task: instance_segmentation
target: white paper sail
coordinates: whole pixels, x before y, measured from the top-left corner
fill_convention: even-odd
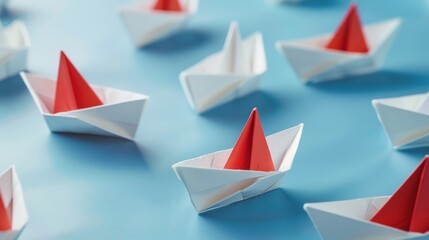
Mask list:
[[[28,33],[25,24],[18,20],[16,20],[7,27],[0,28],[0,80],[8,79],[6,78],[16,75],[21,71],[27,69],[27,60],[28,50],[30,46],[30,41]]]
[[[322,239],[327,240],[393,240],[406,239],[425,240],[429,239],[429,233],[422,234],[422,233],[409,232],[369,221],[381,207],[382,208],[390,197],[389,195],[384,197],[378,197],[339,201],[316,203],[308,203],[303,206],[312,220]]]
[[[251,198],[277,188],[280,181],[291,168],[299,143],[302,132],[303,123],[294,127],[266,137],[276,171],[268,172],[262,171],[240,170],[232,170],[223,168],[232,150],[232,149],[217,152],[177,163],[172,166],[177,176],[183,183],[197,212],[199,213],[217,208],[239,201]]]
[[[203,112],[258,90],[261,77],[265,72],[267,67],[266,65],[265,52],[261,33],[256,33],[244,40],[241,39],[237,24],[233,22],[230,27],[224,46],[223,50],[207,57],[195,65],[183,71],[180,75],[180,81],[189,104],[197,112]]]
[[[62,132],[79,133],[120,137],[128,139],[133,139],[138,127],[145,104],[149,97],[141,94],[115,89],[91,85],[93,90],[102,101],[104,105],[53,114],[53,109],[55,93],[56,81],[47,78],[24,73],[20,74],[24,81],[46,122],[52,132]]]
[[[137,47],[142,47],[168,35],[182,28],[190,17],[195,14],[198,8],[198,0],[182,0],[181,4],[185,11],[180,12],[158,11],[151,10],[152,5],[154,4],[154,0],[146,0],[140,3],[125,6],[120,9],[120,14],[133,41]]]
[[[393,19],[365,26],[364,31],[367,43],[370,49],[369,53],[359,53],[349,52],[327,49],[324,47],[331,37],[331,34],[324,35],[306,39],[281,41],[276,44],[278,51],[286,57],[299,78],[303,82],[319,82],[331,80],[336,80],[352,76],[370,73],[379,69],[390,47],[398,28],[402,22],[400,18]]]
[[[373,100],[373,105],[388,137],[395,148],[402,149],[429,146],[429,113],[425,112],[425,108],[421,108],[426,102],[427,94],[418,94],[416,95],[412,95],[400,97]]]
[[[17,174],[14,166],[10,166],[6,171],[1,174],[0,179],[0,191],[2,199],[11,218],[11,223],[12,229],[7,231],[0,231],[0,240],[13,240],[18,238],[27,223],[29,218],[27,210],[25,203],[20,181]]]

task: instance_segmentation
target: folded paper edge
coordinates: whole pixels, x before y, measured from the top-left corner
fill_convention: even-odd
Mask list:
[[[429,115],[427,114],[418,112],[388,104],[383,103],[382,100],[384,99],[372,99],[372,104],[376,112],[377,117],[379,121],[382,126],[384,132],[393,148],[397,150],[403,150],[416,148],[420,148],[429,146],[429,142],[426,144],[412,145],[412,143],[428,136],[429,136],[429,132],[416,138],[403,142],[399,144],[394,144],[388,130],[387,129],[379,111],[379,105],[385,106],[386,107],[395,109],[406,112],[412,114],[417,114],[429,117]],[[385,98],[386,99],[392,99],[405,97],[407,96],[399,96],[401,97]],[[421,95],[419,94],[412,94],[415,95]],[[406,95],[409,96],[413,96],[411,95]]]
[[[294,129],[295,128],[299,128],[299,129],[294,137],[291,144],[283,157],[282,164],[280,164],[279,169],[275,171],[271,171],[274,173],[283,172],[290,170],[297,150],[298,149],[304,125],[305,124],[301,123],[299,124],[294,126],[280,131],[275,133],[265,137],[267,138],[280,134],[283,132]],[[265,172],[263,171],[247,170],[243,170],[221,169],[216,169],[199,167],[185,166],[181,166],[182,163],[194,160],[211,154],[215,155],[217,153],[227,151],[233,149],[231,148],[227,149],[217,151],[199,156],[191,159],[180,161],[172,165],[172,168],[175,172],[177,175],[177,169],[180,168],[197,169],[201,169],[217,171],[229,171],[234,172],[238,171],[253,172]],[[289,168],[283,170],[279,170],[282,166],[284,159],[288,153],[290,149],[295,142],[297,146],[292,150],[294,151],[291,157],[292,159]]]
[[[136,95],[138,97],[137,99],[124,101],[110,104],[105,104],[97,106],[82,109],[78,109],[66,112],[57,113],[57,114],[52,113],[44,112],[41,105],[40,100],[36,92],[34,91],[29,82],[27,76],[31,76],[43,78],[53,81],[55,80],[53,80],[43,76],[33,75],[35,74],[29,74],[22,71],[21,70],[20,75],[27,87],[31,94],[34,101],[38,107],[41,114],[49,116],[67,116],[69,117],[74,113],[93,110],[94,109],[98,109],[116,105],[142,101],[144,102],[144,105],[150,98],[150,97],[146,95],[126,90],[124,90],[108,87],[100,86],[92,84],[90,84],[91,87],[98,88],[103,88],[116,91],[120,91]]]

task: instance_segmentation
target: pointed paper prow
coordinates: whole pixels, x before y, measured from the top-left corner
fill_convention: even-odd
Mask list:
[[[57,81],[55,97],[54,104],[54,113],[63,112],[92,107],[104,104],[103,103],[91,88],[75,67],[67,57],[63,51],[61,51],[59,69]]]
[[[429,93],[427,93],[422,100],[419,105],[417,109],[418,112],[426,114],[429,114]]]
[[[10,216],[9,216],[6,205],[4,203],[3,198],[0,194],[0,231],[7,231],[11,229],[12,228]]]
[[[156,0],[156,1],[152,8],[154,9],[152,10],[167,11],[174,11],[178,12],[183,11],[183,9],[179,1],[180,0]]]
[[[246,170],[263,171],[275,171],[275,169],[270,152],[262,127],[259,117],[257,109],[255,107],[252,111],[250,116],[225,165],[224,169]]]
[[[244,55],[246,54],[244,50],[243,42],[237,22],[231,22],[229,29],[223,48],[221,58],[219,64],[219,72],[222,73],[235,73],[233,74],[246,73],[247,69],[244,62],[245,57]]]
[[[352,3],[346,15],[337,29],[332,38],[326,46],[326,48],[331,49],[350,52],[365,53],[370,52],[366,42],[364,33],[360,19],[356,4]]]
[[[390,198],[385,204],[371,219],[371,221],[406,231],[424,233],[429,231],[429,156],[427,155],[416,169],[410,176]]]

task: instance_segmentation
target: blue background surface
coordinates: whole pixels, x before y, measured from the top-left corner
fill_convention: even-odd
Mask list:
[[[135,142],[118,139],[65,134],[51,134],[21,79],[17,77],[0,82],[0,170],[15,163],[22,183],[31,220],[20,239],[318,239],[318,233],[301,207],[306,202],[329,201],[391,194],[417,165],[428,149],[397,151],[392,149],[371,105],[372,99],[426,92],[429,88],[429,2],[421,0],[357,1],[363,22],[370,23],[399,16],[403,18],[403,24],[381,71],[370,75],[315,85],[301,85],[289,65],[275,49],[274,43],[278,40],[306,37],[333,31],[339,23],[348,7],[350,1],[316,0],[298,5],[275,5],[263,0],[202,0],[197,14],[183,32],[143,49],[135,49],[117,13],[118,6],[129,1],[111,0],[11,0],[9,11],[1,17],[4,22],[21,18],[27,23],[32,43],[29,59],[29,71],[56,78],[60,50],[64,50],[90,83],[135,91],[150,96]],[[176,178],[170,166],[176,162],[233,146],[251,110],[254,106],[258,107],[266,135],[294,126],[301,122],[305,123],[302,140],[292,169],[278,190],[213,211],[198,215],[193,208],[184,187]],[[221,48],[231,20],[238,20],[243,37],[260,30],[263,34],[266,50],[268,69],[263,78],[261,91],[200,115],[195,114],[188,105],[178,80],[178,73]]]

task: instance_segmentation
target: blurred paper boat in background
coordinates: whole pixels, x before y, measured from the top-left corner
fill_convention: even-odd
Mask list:
[[[415,148],[420,147],[429,146],[429,94],[420,94],[391,98],[373,100],[373,105],[388,137],[393,146],[398,149]]]
[[[401,23],[401,19],[397,18],[373,24],[368,25],[361,29],[356,7],[353,4],[345,18],[335,34],[328,34],[306,39],[294,40],[289,40],[277,42],[276,46],[279,52],[286,57],[299,79],[303,82],[319,82],[331,80],[336,80],[352,76],[371,73],[377,71],[381,66],[385,56],[390,48],[397,30]],[[354,27],[354,31],[349,29]],[[355,40],[360,38],[360,42]]]
[[[0,177],[0,240],[13,240],[18,239],[22,231],[28,222],[29,218],[23,195],[22,187],[14,166],[12,166],[2,173]]]
[[[184,26],[189,18],[196,13],[198,6],[198,0],[180,1],[180,6],[175,8],[171,7],[171,4],[165,1],[159,1],[155,3],[153,0],[147,0],[140,3],[125,6],[120,9],[120,14],[133,41],[137,47],[141,47],[147,45],[175,32]],[[164,11],[162,6],[164,6]]]
[[[262,148],[258,147],[254,150],[248,149],[238,149],[246,146],[241,145],[247,141],[241,137],[255,140],[255,136],[249,133],[244,130],[237,143],[234,148],[209,154],[196,158],[180,162],[173,165],[173,169],[178,177],[185,186],[196,211],[200,213],[206,211],[218,208],[239,201],[254,197],[277,188],[281,180],[291,168],[296,152],[298,148],[302,132],[303,124],[301,124],[291,128],[266,137],[260,134],[258,135],[267,144],[265,148],[269,149],[272,161],[273,170],[266,169],[252,170],[260,168],[263,162],[255,162],[255,169],[250,165],[250,170],[242,170],[232,169],[230,163],[230,159],[233,154],[239,158],[234,161],[243,161],[243,155],[234,151],[250,151],[249,155],[255,154],[255,161],[262,161],[260,153]],[[246,124],[245,129],[252,128],[252,124]],[[248,148],[253,148],[255,144],[249,144]]]
[[[19,74],[20,71],[27,69],[27,61],[28,51],[30,47],[30,41],[28,33],[26,27],[24,23],[18,20],[16,20],[6,27],[0,27],[0,80],[3,80],[15,75]]]
[[[180,81],[189,104],[197,112],[203,112],[220,105],[256,91],[259,87],[261,77],[267,69],[264,49],[262,37],[261,33],[256,33],[246,39],[242,40],[240,34],[237,23],[232,22],[229,29],[224,45],[223,50],[207,57],[195,65],[183,71],[180,75]]]

